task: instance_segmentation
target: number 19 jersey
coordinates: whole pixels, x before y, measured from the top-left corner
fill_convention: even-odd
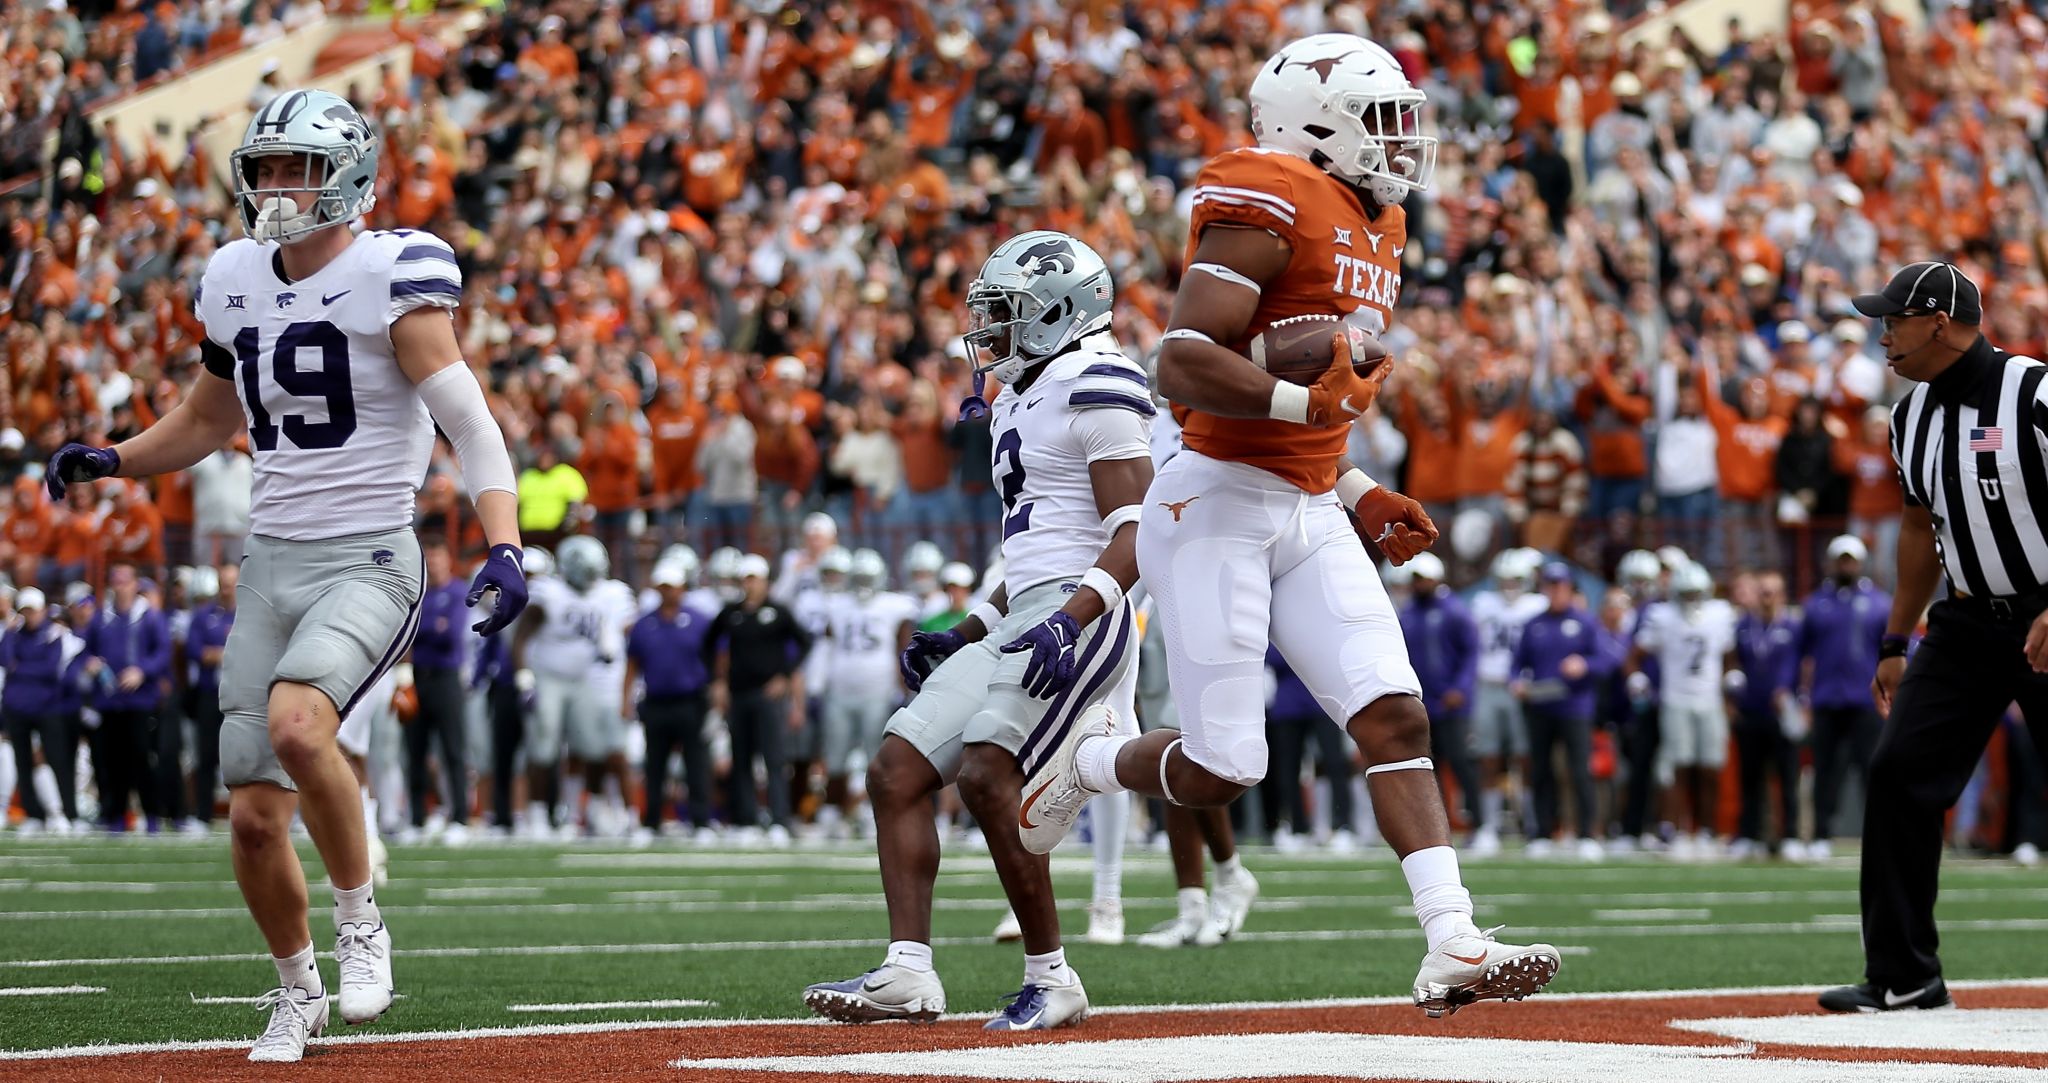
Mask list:
[[[1149,430],[1155,412],[1144,371],[1121,353],[1113,336],[1104,331],[1082,339],[1074,350],[1045,362],[1036,379],[1022,392],[1006,386],[991,406],[992,476],[1003,505],[1001,553],[1008,596],[1013,602],[1032,586],[1059,579],[1076,579],[1095,563],[1110,539],[1097,506],[1089,467],[1092,462],[1150,457]]]
[[[250,532],[287,540],[316,540],[406,528],[413,520],[415,495],[425,476],[433,441],[432,420],[413,383],[398,367],[389,328],[400,317],[419,307],[457,308],[462,280],[451,248],[429,233],[401,231],[366,231],[318,273],[297,282],[283,279],[280,248],[244,237],[213,254],[195,294],[195,309],[211,343],[208,370],[234,383],[247,420],[253,464]]]

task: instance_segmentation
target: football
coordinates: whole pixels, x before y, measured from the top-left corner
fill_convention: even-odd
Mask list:
[[[1350,336],[1354,368],[1363,376],[1387,359],[1389,353],[1374,333],[1346,322],[1341,315],[1314,314],[1286,318],[1275,322],[1251,340],[1248,353],[1252,362],[1277,378],[1299,385],[1311,385],[1327,371],[1330,365],[1333,336],[1339,332]]]

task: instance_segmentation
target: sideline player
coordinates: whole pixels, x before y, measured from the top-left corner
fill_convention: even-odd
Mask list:
[[[1267,773],[1262,670],[1270,641],[1334,718],[1344,719],[1367,764],[1367,783],[1382,834],[1399,856],[1429,948],[1413,985],[1414,1001],[1433,1017],[1481,999],[1520,999],[1550,982],[1560,962],[1554,947],[1501,945],[1474,926],[1430,752],[1430,724],[1391,603],[1344,510],[1349,506],[1397,564],[1428,547],[1435,530],[1415,502],[1379,486],[1343,458],[1351,421],[1368,410],[1391,364],[1362,377],[1351,363],[1350,333],[1333,334],[1333,364],[1312,388],[1279,381],[1246,359],[1249,338],[1281,318],[1339,311],[1352,326],[1382,332],[1399,295],[1402,253],[1408,243],[1402,200],[1428,183],[1436,144],[1418,128],[1425,99],[1386,50],[1353,34],[1322,34],[1293,42],[1263,64],[1248,93],[1257,147],[1226,152],[1203,167],[1195,187],[1186,276],[1162,341],[1160,387],[1183,420],[1183,451],[1158,474],[1143,506],[1138,555],[1167,640],[1172,688],[1184,728],[1129,738],[1083,725],[1048,760],[1047,779],[1031,783],[1023,841],[1035,852],[1050,850],[1090,795],[1127,788],[1195,807],[1228,804]]]
[[[553,787],[565,742],[569,756],[560,776],[556,814],[563,836],[574,838],[583,824],[596,834],[623,834],[631,825],[623,821],[623,801],[605,791],[607,777],[624,779],[624,727],[620,715],[626,629],[637,614],[637,602],[627,586],[609,577],[609,557],[602,543],[587,534],[564,538],[557,552],[557,574],[534,582],[532,603],[515,632],[511,654],[517,671],[531,672],[536,701],[525,734],[529,779],[528,833],[541,837],[550,821],[543,799]],[[591,800],[587,816],[581,799],[587,783]]]
[[[862,548],[849,555],[848,589],[830,597],[824,638],[813,652],[827,655],[822,715],[822,759],[827,778],[825,802],[817,821],[828,837],[840,837],[847,831],[845,817],[853,814],[859,797],[848,785],[849,766],[857,752],[862,764],[874,758],[891,713],[903,702],[904,686],[898,659],[908,644],[922,606],[910,595],[886,589],[887,564],[877,550]]]
[[[1023,986],[987,1029],[1041,1030],[1081,1021],[1089,1005],[1079,978],[1065,961],[1047,861],[1025,850],[1019,832],[1032,826],[1025,781],[1066,739],[1067,730],[1092,725],[1115,731],[1133,716],[1135,618],[1123,595],[1136,580],[1137,505],[1152,475],[1146,429],[1154,412],[1142,370],[1124,356],[1111,331],[1112,285],[1107,266],[1091,248],[1064,233],[1035,230],[1011,239],[993,251],[968,291],[969,345],[992,356],[976,374],[991,373],[1005,385],[990,409],[995,483],[1003,500],[1004,585],[949,632],[917,634],[902,656],[903,677],[918,695],[892,718],[868,777],[891,929],[886,961],[863,976],[808,987],[804,1001],[820,1015],[847,1022],[934,1018],[945,1009],[944,988],[932,965],[930,906],[941,848],[930,799],[957,776],[961,797],[984,830],[990,853],[1022,928],[1026,956]]]
[[[250,1060],[293,1062],[328,1022],[329,1006],[308,928],[307,885],[289,833],[294,810],[303,816],[334,886],[341,1015],[350,1023],[370,1023],[392,1003],[391,940],[374,900],[358,783],[334,740],[340,719],[408,647],[416,628],[424,586],[423,557],[411,524],[438,425],[453,444],[491,549],[467,600],[496,591],[493,611],[476,626],[486,636],[513,620],[525,605],[513,467],[477,380],[463,360],[449,314],[460,302],[461,276],[452,250],[436,236],[412,230],[350,232],[373,204],[379,139],[355,107],[331,92],[300,90],[281,95],[256,113],[230,160],[236,203],[247,235],[213,254],[194,293],[206,372],[177,408],[145,432],[110,449],[68,444],[49,461],[46,483],[55,499],[71,484],[110,476],[139,477],[185,469],[225,444],[246,421],[254,460],[251,518],[236,620],[223,653],[221,762],[231,793],[232,858],[239,886],[274,958],[281,986],[264,999],[273,1012]]]
[[[1500,831],[1510,767],[1522,785],[1514,792],[1527,796],[1529,742],[1522,706],[1509,689],[1513,655],[1524,625],[1549,607],[1543,596],[1530,590],[1542,558],[1534,550],[1517,548],[1503,551],[1492,562],[1493,587],[1474,592],[1470,604],[1471,615],[1479,629],[1480,651],[1470,725],[1472,741],[1479,753],[1479,814],[1469,848],[1473,857],[1495,856],[1501,852]],[[1517,805],[1526,811],[1529,802],[1524,798]]]

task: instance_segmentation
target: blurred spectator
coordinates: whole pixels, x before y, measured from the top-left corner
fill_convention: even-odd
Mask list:
[[[165,684],[170,675],[171,642],[166,619],[141,593],[136,568],[128,564],[114,564],[109,570],[108,604],[98,609],[84,635],[84,674],[94,689],[90,702],[101,718],[94,762],[102,782],[100,816],[110,830],[121,830],[129,810],[129,794],[138,798],[153,830],[173,825],[183,816],[182,775],[177,764],[181,743],[177,716],[164,712]]]
[[[1777,572],[1767,572],[1754,577],[1753,598],[1745,604],[1736,629],[1736,653],[1741,680],[1734,691],[1734,735],[1737,746],[1741,792],[1741,807],[1733,856],[1752,857],[1773,853],[1791,860],[1805,855],[1799,820],[1799,733],[1805,722],[1796,698],[1799,677],[1800,621],[1787,607],[1784,580]],[[1766,842],[1765,813],[1775,808],[1777,845]]]
[[[706,528],[699,548],[744,547],[748,545],[759,487],[756,463],[756,434],[754,426],[738,409],[737,399],[728,392],[713,398],[705,434],[697,452],[696,468],[704,479],[701,495],[702,513],[694,517]]]
[[[81,645],[69,630],[51,616],[43,591],[27,586],[16,595],[14,604],[20,613],[20,623],[0,634],[0,669],[6,676],[4,695],[0,695],[0,715],[12,752],[25,816],[38,827],[75,821],[78,815],[73,758],[79,736],[64,709],[63,683],[68,666]],[[37,752],[54,773],[61,800],[61,809],[45,809],[34,784]]]
[[[1571,431],[1560,426],[1556,413],[1546,409],[1533,410],[1529,428],[1517,434],[1511,447],[1512,461],[1505,478],[1505,512],[1518,529],[1520,544],[1548,552],[1566,549],[1572,525],[1585,510],[1587,497],[1587,475],[1579,440]]]
[[[555,547],[589,495],[587,484],[575,467],[562,461],[555,440],[544,440],[538,447],[534,463],[522,472],[519,481],[520,530],[525,543]]]

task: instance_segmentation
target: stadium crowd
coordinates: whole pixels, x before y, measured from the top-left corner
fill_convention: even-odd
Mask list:
[[[370,226],[432,230],[458,251],[466,288],[457,326],[521,466],[521,528],[538,547],[593,533],[627,585],[645,585],[667,547],[822,556],[802,528],[814,513],[899,572],[918,540],[978,568],[995,546],[987,425],[955,420],[970,383],[959,336],[966,281],[995,240],[1026,228],[1064,228],[1102,252],[1117,275],[1119,339],[1137,356],[1152,352],[1180,273],[1190,177],[1208,155],[1252,142],[1242,101],[1254,67],[1282,40],[1331,28],[1386,41],[1431,99],[1444,145],[1432,191],[1415,197],[1390,391],[1354,431],[1353,459],[1423,501],[1445,530],[1443,579],[1459,588],[1500,581],[1497,555],[1523,545],[1566,559],[1603,625],[1626,553],[1675,544],[1745,611],[1776,574],[1783,600],[1828,587],[1840,533],[1867,549],[1864,575],[1887,582],[1900,497],[1884,433],[1891,386],[1878,347],[1847,301],[1895,262],[1941,254],[1999,297],[1986,333],[2020,351],[2048,349],[2045,24],[2024,5],[1942,6],[1910,21],[1864,4],[1792,4],[1786,34],[1744,32],[1711,52],[1684,38],[1625,41],[1620,8],[1417,4],[676,4],[508,2],[454,49],[422,39],[406,79],[391,72],[348,93],[383,129],[382,179]],[[179,704],[196,682],[190,641],[146,666],[93,640],[93,613],[187,612],[194,566],[232,565],[247,518],[248,453],[237,446],[155,486],[106,481],[53,508],[35,481],[42,459],[68,439],[104,445],[168,411],[200,369],[190,293],[207,256],[235,230],[221,171],[192,133],[115,133],[89,119],[91,107],[211,49],[252,44],[319,16],[319,5],[18,5],[0,23],[0,176],[46,167],[49,180],[0,199],[1,317],[0,470],[14,478],[0,555],[16,588],[40,587],[47,609],[114,678],[114,699],[157,688],[158,716],[95,703],[97,738],[124,767],[98,791],[141,792],[164,820],[180,817]],[[466,564],[482,546],[444,446],[420,496],[420,526]],[[1600,823],[1569,816],[1572,832],[1641,839],[1667,814],[1626,793]],[[1590,796],[1609,718],[1599,707],[1569,780]],[[1342,756],[1329,756],[1316,813],[1341,827]],[[1647,786],[1668,765],[1621,751],[1620,776]],[[1706,782],[1696,779],[1673,824],[1704,820]],[[1264,823],[1305,827],[1296,801],[1280,792]],[[798,775],[793,816],[812,812]]]

